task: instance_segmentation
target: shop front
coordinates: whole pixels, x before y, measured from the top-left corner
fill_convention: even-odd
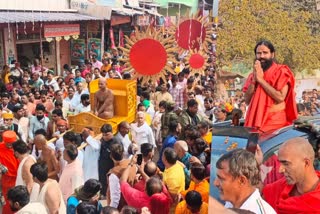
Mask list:
[[[22,67],[31,67],[33,60],[37,58],[39,59],[44,67],[54,70],[57,74],[61,74],[61,71],[64,64],[71,64],[72,54],[72,47],[73,41],[78,39],[80,36],[85,37],[87,36],[88,21],[93,21],[98,23],[103,19],[81,14],[69,12],[41,12],[41,15],[35,12],[0,12],[0,21],[5,20],[7,21],[4,23],[0,23],[0,66],[6,64],[10,64],[13,59],[17,60],[21,63]],[[84,50],[87,48],[83,46]]]

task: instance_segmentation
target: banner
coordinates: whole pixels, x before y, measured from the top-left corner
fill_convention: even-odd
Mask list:
[[[91,56],[95,55],[96,57],[96,59],[101,60],[101,39],[94,38],[90,38],[88,42],[88,46],[89,56]]]
[[[76,40],[72,39],[70,43],[71,45],[71,49],[70,47],[71,53],[71,64],[74,65],[79,65],[79,63],[84,63],[85,55],[85,40],[83,39],[78,39]]]
[[[57,37],[66,36],[79,35],[80,33],[80,24],[58,24],[54,25],[44,25],[44,37]]]

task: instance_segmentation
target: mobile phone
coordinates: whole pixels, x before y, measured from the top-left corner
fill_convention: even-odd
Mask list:
[[[137,164],[140,165],[142,164],[142,157],[143,159],[142,154],[138,154],[137,157]]]
[[[257,147],[257,142],[252,141],[248,141],[247,148],[246,149],[252,153],[255,154]]]

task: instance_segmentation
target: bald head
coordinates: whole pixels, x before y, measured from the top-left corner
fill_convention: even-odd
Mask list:
[[[106,78],[102,77],[100,77],[99,80],[98,85],[100,90],[101,88],[102,90],[106,88],[106,84],[107,84]]]
[[[181,140],[180,140],[176,141],[176,142],[174,146],[175,148],[180,149],[185,152],[188,152],[188,146],[186,142]]]
[[[46,145],[47,140],[46,139],[44,135],[40,134],[36,135],[34,138],[34,142],[36,146],[37,149],[41,150],[44,145]]]
[[[312,146],[307,139],[301,137],[297,137],[287,141],[282,144],[279,150],[279,152],[282,151],[286,151],[295,157],[307,158],[311,160],[312,161],[314,160],[315,154],[314,150]]]
[[[314,178],[318,181],[318,178],[315,172],[314,165],[313,166],[314,160],[314,156],[315,154],[311,145],[307,139],[302,138],[298,137],[299,138],[294,138],[289,140],[282,144],[280,148],[278,153],[278,157],[280,164],[279,169],[279,173],[283,174],[286,180],[289,185],[293,185],[297,184],[297,186],[301,189],[301,193],[305,191],[303,189],[306,184],[307,186],[309,182],[313,182]]]
[[[156,163],[152,161],[148,161],[145,165],[144,170],[145,173],[150,177],[155,175],[157,171],[157,167]]]

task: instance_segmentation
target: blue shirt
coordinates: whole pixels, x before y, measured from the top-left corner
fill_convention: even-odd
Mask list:
[[[191,179],[190,170],[190,159],[192,156],[189,152],[185,152],[187,153],[181,158],[181,162],[185,165],[184,169],[185,177],[185,181],[186,189],[188,189]]]
[[[75,197],[73,196],[70,196],[67,201],[67,214],[76,214],[76,207],[82,202],[80,201]],[[102,204],[98,201],[97,209],[97,213],[95,214],[100,214],[102,209]]]
[[[162,148],[159,155],[159,159],[157,163],[157,165],[161,171],[164,171],[165,166],[164,165],[162,161],[162,155],[164,150],[169,147],[172,148],[173,148],[175,143],[176,143],[177,139],[177,137],[173,135],[168,135],[163,142]]]

